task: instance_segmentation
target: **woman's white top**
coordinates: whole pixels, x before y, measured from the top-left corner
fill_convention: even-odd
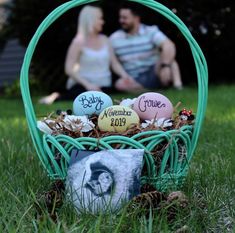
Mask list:
[[[106,44],[99,49],[94,49],[86,47],[83,47],[80,54],[78,63],[77,65],[75,74],[77,73],[78,76],[90,82],[91,83],[96,85],[100,87],[110,87],[111,85],[111,77],[110,64],[111,60],[109,46],[110,45]],[[78,83],[72,78],[70,77],[67,82],[66,88],[69,89]]]

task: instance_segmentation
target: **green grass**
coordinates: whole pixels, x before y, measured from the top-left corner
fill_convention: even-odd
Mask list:
[[[0,188],[0,232],[102,232],[173,232],[186,224],[192,232],[229,232],[233,232],[235,212],[235,106],[235,85],[229,86],[215,86],[210,88],[207,114],[197,149],[193,159],[188,177],[182,189],[188,197],[190,203],[187,211],[178,211],[176,218],[173,222],[168,222],[164,214],[160,216],[156,211],[147,219],[136,211],[130,214],[124,209],[119,216],[83,216],[77,217],[72,208],[66,202],[60,210],[57,224],[51,221],[46,212],[41,220],[35,219],[35,208],[33,204],[39,194],[48,189],[51,182],[41,167],[29,136],[24,114],[23,105],[21,99],[14,99],[0,98]],[[182,107],[192,108],[196,111],[197,101],[197,88],[186,88],[183,92],[168,90],[164,93],[176,104],[177,100],[183,102]],[[57,103],[51,106],[42,106],[37,104],[37,98],[34,98],[35,107],[38,118],[59,108],[64,109],[71,108],[71,102]]]

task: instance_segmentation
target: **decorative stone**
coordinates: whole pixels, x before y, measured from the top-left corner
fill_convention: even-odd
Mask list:
[[[137,98],[132,109],[136,111],[140,118],[144,120],[148,120],[164,118],[168,119],[172,117],[173,111],[173,106],[169,99],[163,95],[158,93],[150,92],[141,95]]]
[[[111,98],[106,94],[102,92],[96,91],[88,91],[81,94],[74,100],[73,105],[73,109],[74,115],[81,116],[87,115],[89,116],[93,114],[99,115],[102,111],[108,107],[113,105],[113,102]]]
[[[124,132],[128,129],[135,124],[138,124],[140,120],[138,114],[130,108],[125,106],[116,105],[105,109],[99,116],[98,121],[98,125],[101,131],[116,132]]]
[[[134,103],[137,98],[132,99],[128,98],[123,100],[122,100],[119,105],[123,106],[127,106],[128,107],[133,108]]]

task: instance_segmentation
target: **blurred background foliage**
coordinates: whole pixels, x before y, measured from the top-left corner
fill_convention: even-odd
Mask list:
[[[186,0],[168,1],[160,0],[160,2],[168,7],[180,17],[184,21],[203,50],[208,61],[211,83],[233,82],[233,64],[235,60],[234,53],[235,29],[234,25],[235,19],[234,7],[235,3],[231,0]],[[52,25],[42,37],[38,45],[33,58],[31,70],[32,75],[37,78],[44,89],[48,91],[61,90],[64,86],[66,79],[64,72],[64,60],[68,46],[76,32],[77,26],[77,19],[80,7],[68,11]],[[54,9],[65,2],[65,0],[42,1],[40,0],[12,0],[10,7],[11,13],[2,33],[3,37],[18,37],[23,46],[27,46],[37,28],[45,17]],[[180,66],[184,83],[196,83],[196,77],[195,69],[189,46],[177,28],[170,22],[160,15],[149,9],[141,5],[140,8],[143,14],[143,22],[147,24],[157,24],[176,44],[178,53],[177,56]],[[119,28],[118,19],[118,11],[121,1],[119,0],[104,0],[98,3],[103,9],[106,23],[104,29],[104,33],[109,35],[114,31]]]

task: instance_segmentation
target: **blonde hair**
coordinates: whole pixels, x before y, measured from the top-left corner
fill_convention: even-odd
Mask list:
[[[77,33],[85,38],[87,38],[88,34],[93,32],[95,23],[96,23],[98,16],[101,11],[102,10],[98,7],[90,6],[85,6],[81,11],[78,20],[78,28]]]

